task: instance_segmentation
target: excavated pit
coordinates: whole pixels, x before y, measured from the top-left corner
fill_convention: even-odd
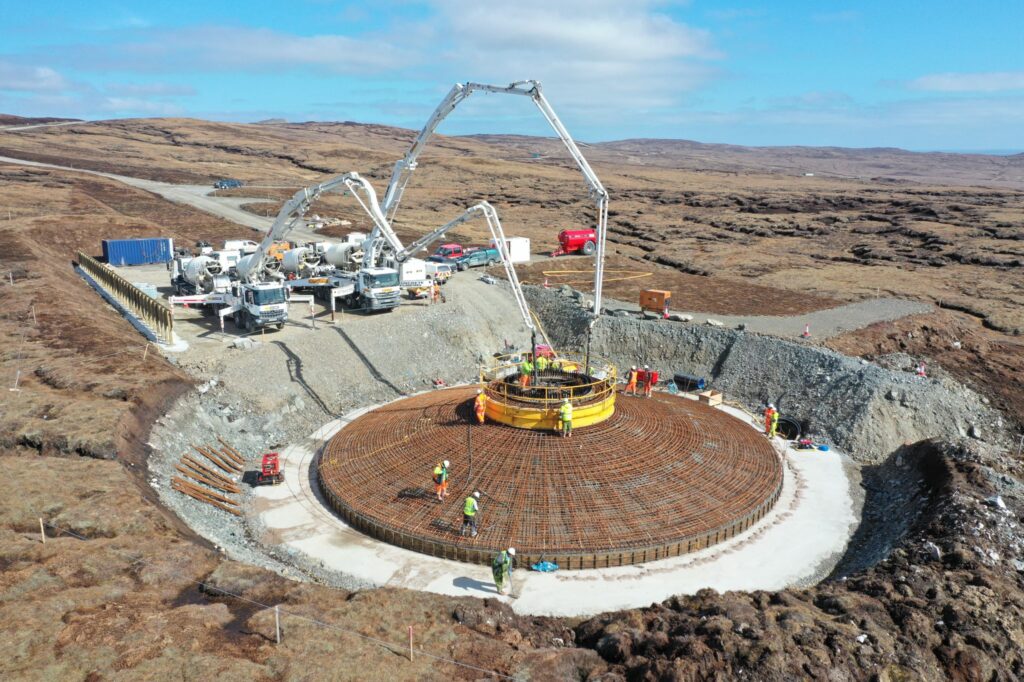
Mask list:
[[[761,519],[778,499],[783,483],[782,464],[767,440],[744,422],[698,402],[664,394],[649,399],[619,396],[612,418],[564,438],[549,432],[520,429],[498,424],[471,425],[473,388],[455,388],[402,399],[366,413],[342,429],[327,445],[317,464],[319,485],[329,503],[351,526],[376,539],[437,557],[487,564],[498,550],[514,545],[527,565],[543,558],[572,569],[638,564],[696,551],[734,537]],[[476,539],[460,535],[463,499],[474,490],[482,490],[480,532]],[[451,495],[442,503],[435,500],[429,474],[441,458],[452,461]]]

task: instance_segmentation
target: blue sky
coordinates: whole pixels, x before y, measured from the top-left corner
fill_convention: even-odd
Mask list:
[[[497,83],[527,78],[541,80],[552,103],[576,138],[593,141],[655,136],[752,145],[892,146],[925,150],[1024,150],[1024,2],[875,1],[675,2],[603,0],[522,0],[512,3],[460,0],[354,3],[321,0],[291,1],[135,3],[106,1],[41,3],[0,0],[0,112],[22,115],[109,118],[139,116],[184,116],[220,120],[351,120],[419,128],[453,82],[470,80]],[[548,134],[544,122],[525,99],[475,96],[446,121],[440,132]]]

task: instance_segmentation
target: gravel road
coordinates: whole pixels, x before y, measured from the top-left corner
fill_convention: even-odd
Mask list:
[[[896,298],[879,298],[852,303],[834,308],[794,316],[757,316],[723,315],[675,310],[670,312],[691,315],[695,323],[704,323],[709,319],[717,320],[727,327],[735,328],[742,324],[749,331],[786,338],[799,337],[805,329],[805,325],[809,325],[813,339],[826,339],[850,331],[860,329],[877,322],[893,320],[911,315],[934,312],[933,306],[909,300]],[[639,314],[639,305],[615,300],[605,300],[604,307],[608,312],[623,311]]]
[[[261,232],[266,233],[273,222],[272,218],[258,216],[241,209],[242,204],[266,200],[259,197],[225,197],[211,196],[215,189],[208,185],[180,185],[103,172],[50,164],[0,156],[0,163],[8,163],[26,166],[55,169],[100,176],[146,191],[154,193],[172,202],[188,205],[196,209],[225,219]],[[301,241],[316,241],[323,238],[314,232],[298,226],[291,233],[292,238]]]

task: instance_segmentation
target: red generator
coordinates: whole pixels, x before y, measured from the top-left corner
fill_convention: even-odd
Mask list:
[[[262,458],[261,471],[258,473],[257,484],[261,485],[268,484],[276,485],[281,483],[285,479],[280,467],[279,453],[265,453]]]
[[[558,235],[559,247],[556,251],[552,253],[553,257],[571,253],[581,253],[588,256],[593,255],[596,250],[597,238],[596,230],[592,229],[585,229],[583,230],[562,230]]]

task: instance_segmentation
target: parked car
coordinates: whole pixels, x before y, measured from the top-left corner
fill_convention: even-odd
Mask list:
[[[226,240],[223,247],[226,250],[238,250],[243,254],[250,254],[255,252],[259,246],[255,241],[249,240]]]
[[[443,244],[436,249],[434,255],[454,259],[462,257],[465,253],[462,246],[456,243],[449,243],[447,244]]]
[[[457,265],[456,261],[457,259],[434,254],[426,259],[427,263],[443,264],[448,265],[453,270],[455,270]]]
[[[500,261],[501,257],[499,251],[494,248],[479,248],[468,253],[460,258],[456,259],[456,268],[461,271],[466,270],[471,267],[488,266],[494,265]]]
[[[426,272],[428,276],[443,284],[452,276],[454,268],[451,264],[428,260],[426,264]]]
[[[214,183],[215,189],[226,189],[242,187],[244,183],[242,181],[235,179],[220,179]]]

